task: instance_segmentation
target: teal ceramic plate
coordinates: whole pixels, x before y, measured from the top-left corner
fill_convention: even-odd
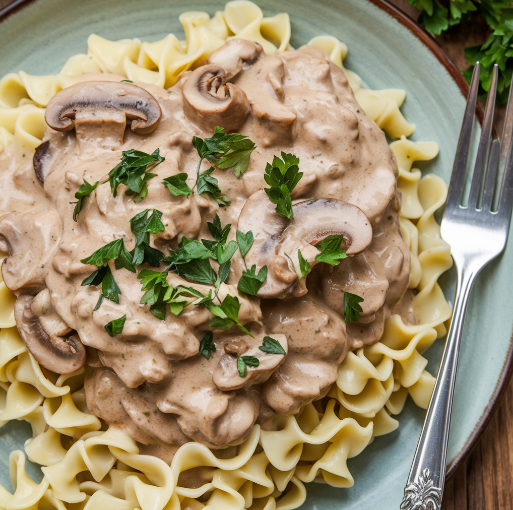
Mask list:
[[[292,16],[292,46],[298,47],[316,35],[331,34],[348,44],[349,54],[345,64],[360,75],[370,88],[405,88],[407,99],[402,109],[407,119],[416,124],[413,140],[434,140],[440,145],[440,156],[425,168],[448,181],[450,174],[465,103],[465,85],[455,69],[427,35],[389,5],[377,0],[257,0],[265,15],[286,11]],[[87,52],[86,39],[93,32],[109,39],[138,37],[143,40],[157,40],[171,32],[184,37],[177,16],[184,11],[203,10],[212,13],[223,8],[225,0],[86,0],[73,2],[69,0],[39,0],[28,2],[17,0],[18,8],[0,23],[0,77],[11,71],[24,70],[31,74],[48,74],[57,72],[71,55]],[[456,389],[448,457],[452,471],[468,451],[484,427],[509,377],[511,337],[513,318],[509,299],[513,285],[513,245],[511,241],[505,253],[485,269],[478,279],[468,315]],[[337,489],[311,483],[303,510],[337,510],[341,509],[376,510],[398,510],[425,412],[409,402],[400,418],[400,427],[394,433],[378,438],[359,456],[349,461],[349,467],[356,481],[352,489]],[[0,483],[9,488],[8,462],[9,452],[22,446],[29,433],[29,427],[16,421],[0,429]],[[444,342],[438,341],[428,353],[430,372],[436,373]],[[442,277],[441,282],[450,301],[454,292],[454,272]],[[29,473],[37,480],[41,476],[38,466],[29,466]]]

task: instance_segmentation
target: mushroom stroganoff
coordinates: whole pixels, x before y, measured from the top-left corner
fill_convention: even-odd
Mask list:
[[[264,51],[261,40],[233,31],[165,88],[138,75],[101,68],[75,74],[45,105],[46,128],[31,162],[19,157],[20,148],[7,145],[0,159],[2,186],[0,225],[3,285],[15,293],[14,320],[22,341],[4,335],[3,341],[22,347],[7,377],[5,414],[10,412],[9,395],[16,380],[37,386],[47,381],[40,419],[48,424],[33,439],[50,449],[49,428],[71,438],[54,461],[41,461],[36,452],[31,459],[44,465],[43,497],[94,508],[119,508],[114,499],[131,501],[131,508],[297,508],[304,499],[302,482],[323,481],[339,487],[353,485],[344,460],[359,453],[374,438],[398,427],[391,415],[399,413],[409,392],[419,405],[427,406],[433,382],[421,354],[444,330],[450,311],[435,280],[450,264],[449,248],[440,240],[433,213],[443,202],[445,187],[440,180],[411,169],[412,160],[435,157],[436,144],[408,142],[412,129],[398,111],[400,91],[365,92],[358,77],[342,68],[340,42],[322,37],[296,50]],[[93,415],[94,421],[79,431],[53,424],[66,399],[79,415]],[[86,460],[88,448],[104,448],[106,470],[100,476]],[[118,471],[129,485],[102,493],[105,474]],[[251,2],[232,2],[224,15],[229,28],[230,9],[253,9]],[[18,491],[6,495],[4,508],[15,508]],[[143,487],[137,496],[128,487],[137,475]],[[23,378],[18,373],[23,363],[38,375]],[[34,423],[41,400],[23,417]],[[245,474],[258,471],[270,482],[268,486]],[[151,503],[140,494],[164,492]],[[391,137],[403,137],[389,146],[381,126]]]

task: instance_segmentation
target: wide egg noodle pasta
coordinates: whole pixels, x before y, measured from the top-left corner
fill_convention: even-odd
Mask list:
[[[287,510],[299,507],[306,498],[305,482],[325,482],[338,487],[351,487],[354,482],[346,461],[361,452],[374,438],[394,431],[400,423],[393,417],[401,412],[409,394],[418,406],[427,407],[435,380],[425,369],[427,362],[422,355],[444,333],[451,311],[436,280],[452,263],[449,246],[442,239],[433,214],[445,203],[446,187],[442,180],[412,167],[414,161],[432,160],[439,153],[435,142],[414,142],[407,139],[414,129],[399,110],[405,98],[404,90],[364,90],[360,77],[342,66],[348,48],[332,36],[319,36],[308,43],[325,51],[335,65],[343,69],[362,109],[395,141],[391,145],[399,166],[398,184],[402,195],[400,227],[411,254],[410,288],[416,291],[413,301],[418,324],[406,325],[397,314],[388,320],[379,343],[349,352],[339,368],[337,382],[331,387],[324,409],[319,402],[305,406],[299,415],[280,417],[278,430],[268,431],[255,427],[247,440],[230,459],[219,459],[214,452],[199,443],[188,443],[178,450],[170,466],[156,457],[140,455],[136,442],[113,427],[102,431],[100,421],[86,411],[82,370],[62,377],[41,368],[24,345],[14,324],[14,295],[0,282],[0,426],[13,419],[29,421],[33,432],[24,449],[29,459],[43,466],[44,479],[37,485],[25,472],[25,454],[19,450],[10,454],[10,468],[14,495],[0,486],[0,510],[64,509],[149,510]],[[76,82],[76,77],[86,73],[114,73],[134,81],[171,87],[185,71],[201,65],[210,53],[234,36],[261,43],[268,55],[290,48],[290,23],[287,13],[265,18],[259,7],[248,1],[234,1],[212,17],[202,12],[188,12],[179,16],[187,39],[180,41],[172,34],[152,43],[129,39],[113,42],[92,34],[88,41],[88,54],[71,57],[58,75],[38,77],[23,72],[9,74],[0,81],[0,152],[13,148],[12,156],[35,150],[45,131],[44,108],[54,94]],[[180,486],[180,474],[198,466],[209,470],[209,481],[197,489]]]

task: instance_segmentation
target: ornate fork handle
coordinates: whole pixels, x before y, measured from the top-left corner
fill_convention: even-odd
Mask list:
[[[472,287],[480,267],[474,269],[468,266],[458,269],[458,285],[452,320],[432,397],[430,403],[411,468],[400,509],[405,510],[415,509],[424,510],[440,510],[445,482],[447,446],[448,442],[454,389],[465,317]]]

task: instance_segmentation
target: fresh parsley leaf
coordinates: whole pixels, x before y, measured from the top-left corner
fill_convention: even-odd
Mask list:
[[[251,154],[255,148],[255,144],[244,135],[224,133],[224,128],[217,126],[213,136],[204,140],[198,137],[193,137],[193,143],[201,159],[200,164],[202,159],[207,159],[210,163],[214,163],[219,169],[227,169],[232,167],[236,176],[239,177],[245,172],[248,166]]]
[[[111,337],[113,337],[121,333],[123,330],[126,320],[126,314],[121,317],[112,321],[108,322],[105,326],[105,328],[108,333]]]
[[[237,250],[238,246],[235,241],[230,241],[228,244],[218,243],[217,248],[217,260],[221,265],[229,261],[233,256]]]
[[[258,348],[262,351],[270,354],[274,354],[287,355],[281,344],[276,340],[266,335],[263,340],[263,345]]]
[[[212,222],[207,222],[208,228],[211,234],[217,242],[221,243],[225,243],[229,234],[231,228],[231,224],[226,225],[223,229],[220,219],[217,213]]]
[[[360,313],[362,312],[362,308],[360,304],[364,299],[357,295],[348,292],[344,292],[344,314],[345,322],[349,323],[353,321],[358,322],[360,317]]]
[[[198,354],[209,360],[212,352],[216,352],[216,347],[213,341],[213,332],[207,332],[204,336],[200,342],[199,352]]]
[[[107,270],[103,279],[102,284],[102,293],[105,298],[118,304],[119,304],[119,296],[122,292],[115,281],[109,266],[106,266]]]
[[[128,83],[134,83],[133,81],[128,79],[123,79],[125,80],[121,80],[121,83],[125,82]]]
[[[304,258],[301,252],[302,251],[298,249],[298,256],[300,268],[301,278],[304,278],[308,273],[311,269],[310,264]]]
[[[266,280],[268,272],[267,266],[263,266],[256,274],[256,265],[253,265],[250,270],[245,270],[242,274],[237,287],[239,291],[255,296],[260,288]]]
[[[330,235],[324,239],[321,243],[315,246],[321,251],[314,259],[319,262],[324,262],[331,265],[339,265],[341,259],[347,258],[345,250],[339,250],[343,240],[343,235]]]
[[[101,293],[97,303],[93,309],[93,311],[94,311],[98,310],[101,306],[105,298],[105,296]]]
[[[82,263],[87,264],[99,266],[103,266],[107,261],[116,259],[119,255],[124,244],[124,240],[120,238],[109,243],[96,251],[88,257],[81,260]]]
[[[247,366],[255,367],[259,367],[260,362],[257,357],[249,356],[242,356],[237,359],[237,369],[240,377],[247,377]]]
[[[101,267],[95,271],[88,277],[84,279],[81,285],[82,286],[90,285],[95,286],[99,285],[102,282],[107,270],[107,266],[102,266],[104,267]]]
[[[136,236],[136,245],[134,249],[131,253],[133,264],[138,265],[146,262],[155,267],[159,267],[160,263],[164,258],[164,254],[158,250],[150,246],[150,234],[156,234],[165,230],[165,227],[161,220],[162,212],[155,209],[147,209],[130,219],[132,233]]]
[[[188,196],[192,194],[191,188],[187,185],[186,181],[188,177],[187,173],[180,173],[169,177],[163,180],[162,182],[174,196]]]
[[[130,189],[125,192],[128,195],[134,196],[134,201],[139,202],[147,196],[148,190],[146,183],[151,178],[156,176],[156,174],[148,172],[148,167],[152,168],[166,159],[160,155],[158,147],[151,155],[144,152],[132,149],[127,151],[123,151],[121,162],[109,172],[109,181],[113,196],[116,197],[117,193],[117,189],[120,184],[124,184]]]
[[[299,158],[292,154],[281,152],[282,159],[275,156],[272,163],[266,165],[264,180],[271,187],[263,189],[267,194],[270,201],[277,205],[276,211],[291,221],[293,218],[293,214],[291,198],[290,194],[296,186],[304,174],[299,171]]]
[[[217,278],[215,271],[212,268],[209,259],[196,259],[187,263],[175,265],[174,269],[179,276],[186,279],[196,282],[214,286],[216,282]]]
[[[245,258],[252,246],[254,241],[254,236],[252,231],[247,231],[249,232],[244,233],[237,229],[236,235],[237,243],[242,257],[245,265],[246,263]]]
[[[228,294],[220,305],[215,305],[212,300],[202,302],[210,312],[214,315],[214,319],[210,320],[209,326],[219,329],[228,329],[236,324],[244,333],[254,337],[238,320],[238,313],[240,309],[240,303],[237,297],[234,297]]]
[[[231,261],[229,260],[219,266],[217,281],[215,285],[215,293],[216,297],[217,297],[221,284],[225,282],[227,279],[229,275],[231,266]]]
[[[73,219],[76,223],[78,220],[78,216],[81,210],[82,204],[83,199],[91,194],[95,190],[99,183],[99,181],[97,181],[93,184],[88,183],[84,178],[84,182],[75,194],[75,196],[78,200],[76,203],[73,214]]]
[[[211,176],[211,174],[215,169],[214,167],[210,167],[210,168],[198,176],[197,180],[197,184],[198,194],[208,194],[221,206],[226,206],[231,204],[231,202],[227,196],[223,193],[219,187],[217,179]]]
[[[179,249],[176,251],[170,251],[170,255],[169,259],[172,263],[174,265],[184,264],[192,261],[196,259],[204,259],[215,258],[215,255],[203,244],[196,240],[190,240],[184,236],[179,244]]]

